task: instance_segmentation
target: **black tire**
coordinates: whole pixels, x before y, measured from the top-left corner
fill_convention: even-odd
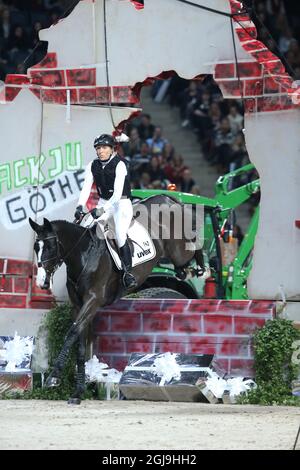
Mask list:
[[[144,289],[136,293],[135,294],[136,298],[140,298],[139,299],[143,298],[148,299],[152,298],[157,299],[187,299],[187,297],[183,294],[179,292],[169,288],[155,287],[151,288]]]

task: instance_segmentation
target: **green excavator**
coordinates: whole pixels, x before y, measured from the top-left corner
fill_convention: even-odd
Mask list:
[[[259,217],[259,207],[258,203],[260,188],[260,183],[253,165],[249,164],[220,177],[217,181],[215,188],[215,198],[210,198],[176,191],[173,184],[171,186],[173,190],[132,190],[133,200],[138,200],[159,194],[168,194],[182,203],[192,205],[191,207],[202,206],[204,218],[203,251],[206,268],[206,274],[198,277],[196,266],[191,265],[185,278],[179,277],[173,265],[166,259],[162,259],[158,266],[154,268],[151,274],[136,294],[139,298],[214,298],[231,300],[236,299],[247,299],[247,281],[252,265],[252,255]],[[246,208],[251,214],[249,223],[242,240],[238,236],[236,232],[238,221],[235,214],[242,204],[249,203],[254,197],[256,205]]]

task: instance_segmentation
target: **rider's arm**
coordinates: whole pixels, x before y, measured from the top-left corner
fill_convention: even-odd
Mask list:
[[[85,177],[83,186],[81,190],[77,206],[85,206],[90,194],[93,182],[93,175],[91,169],[92,162],[90,162],[87,166],[85,172]]]
[[[117,164],[116,169],[116,173],[114,185],[114,189],[112,197],[104,204],[103,208],[105,211],[108,210],[116,203],[120,200],[122,195],[125,178],[127,174],[127,171],[126,166],[124,162],[121,161]]]

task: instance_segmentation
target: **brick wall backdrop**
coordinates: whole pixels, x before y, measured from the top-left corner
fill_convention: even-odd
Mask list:
[[[94,352],[100,360],[122,371],[127,363],[129,355],[133,352],[152,353],[166,352],[215,354],[219,364],[228,373],[234,375],[253,376],[253,353],[251,343],[251,335],[255,329],[263,326],[268,319],[272,319],[275,314],[275,303],[268,301],[183,300],[150,300],[124,299],[109,307],[99,310],[95,319],[94,328],[95,333]]]
[[[293,80],[286,71],[284,66],[280,59],[274,54],[261,42],[257,40],[257,31],[255,26],[248,15],[243,13],[243,7],[242,3],[236,0],[229,0],[231,9],[231,13],[235,15],[233,19],[234,25],[240,44],[245,51],[249,53],[249,62],[240,61],[237,68],[236,63],[228,61],[224,63],[220,62],[215,69],[214,77],[222,91],[224,98],[235,98],[242,95],[245,99],[245,114],[274,111],[282,111],[298,107],[292,100],[292,93],[299,95],[299,86],[297,90],[292,88]]]
[[[25,308],[48,309],[52,308],[54,301],[51,291],[47,291],[40,289],[36,286],[36,267],[29,261],[0,258],[0,308],[9,308],[16,309]]]
[[[257,40],[257,30],[249,15],[245,13],[242,3],[237,0],[228,0],[233,16],[233,26],[236,31],[240,44],[245,51],[249,53],[249,61],[240,61],[237,68],[234,59],[224,61],[220,60],[215,66],[214,78],[220,87],[225,98],[235,98],[243,96],[245,100],[245,112],[250,113],[276,111],[294,109],[299,101],[295,104],[292,99],[292,95],[299,97],[300,87],[292,88],[293,81],[286,71],[280,59],[274,54],[261,42]],[[26,74],[10,74],[6,75],[4,95],[7,102],[14,100],[22,88],[26,87],[45,103],[67,104],[67,90],[70,90],[70,103],[83,105],[94,104],[106,104],[110,102],[117,104],[134,104],[139,103],[141,86],[100,86],[96,82],[96,67],[59,67],[56,51],[49,51],[42,61],[30,68]],[[142,9],[143,5],[131,0],[138,9]],[[156,77],[167,78],[161,74]],[[147,78],[143,84],[147,83]]]
[[[214,354],[219,364],[227,373],[234,375],[253,376],[253,353],[251,343],[251,333],[258,327],[262,327],[267,320],[275,317],[275,303],[268,301],[187,300],[131,299],[123,299],[111,306],[99,310],[94,321],[94,353],[111,367],[123,370],[127,363],[129,355],[133,352],[141,352],[145,353],[164,352],[199,353]],[[30,261],[7,259],[0,259],[0,308],[23,309],[31,308],[42,309],[49,309],[55,304],[51,292],[38,289],[35,283],[35,268]]]

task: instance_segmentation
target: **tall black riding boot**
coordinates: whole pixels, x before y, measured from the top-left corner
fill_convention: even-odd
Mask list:
[[[130,247],[128,241],[125,242],[125,243],[119,250],[120,257],[122,261],[124,273],[123,274],[123,284],[126,289],[129,289],[137,287],[137,282],[133,274],[130,272],[132,268],[132,259]]]

